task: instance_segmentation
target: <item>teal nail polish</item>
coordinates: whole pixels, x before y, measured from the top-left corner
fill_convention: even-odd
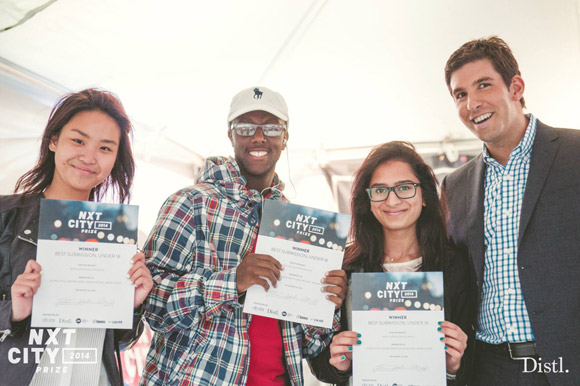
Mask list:
[[[341,356],[341,360],[345,360],[345,356]]]
[[[439,328],[436,330],[441,331],[442,330],[441,327],[437,327]]]
[[[357,333],[357,337],[359,337],[360,339],[361,335],[360,333],[359,333]]]
[[[443,348],[446,350],[449,348],[446,346]]]
[[[356,342],[357,344],[361,344],[361,340],[357,340]]]
[[[349,346],[349,350],[352,351],[353,350],[352,346]]]
[[[439,321],[438,324],[441,325],[442,323],[442,321]]]
[[[444,339],[444,337],[440,337],[440,340],[443,341]]]

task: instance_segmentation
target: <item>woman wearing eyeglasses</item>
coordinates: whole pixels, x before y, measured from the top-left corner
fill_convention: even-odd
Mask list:
[[[411,143],[394,141],[376,147],[372,150],[356,173],[352,191],[353,195],[351,205],[352,218],[350,235],[352,242],[347,248],[343,267],[349,276],[353,272],[383,272],[444,271],[446,321],[441,322],[442,344],[446,351],[447,378],[450,384],[460,384],[466,377],[466,361],[463,357],[467,346],[468,337],[464,331],[471,331],[471,317],[473,313],[468,304],[469,295],[467,263],[453,252],[447,238],[443,207],[438,196],[436,178],[432,170],[417,153]],[[350,329],[350,292],[342,308],[342,331],[334,336],[331,345],[319,355],[309,361],[310,367],[318,379],[324,382],[347,385],[352,372],[352,347],[364,342],[365,337]]]

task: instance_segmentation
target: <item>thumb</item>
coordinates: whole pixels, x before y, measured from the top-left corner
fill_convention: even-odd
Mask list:
[[[40,265],[36,261],[31,259],[31,260],[28,261],[24,271],[24,273],[40,273],[42,269]]]

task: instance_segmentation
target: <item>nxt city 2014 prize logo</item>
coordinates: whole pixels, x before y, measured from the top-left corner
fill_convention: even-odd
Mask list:
[[[14,365],[33,363],[37,363],[36,373],[67,373],[71,370],[68,365],[73,364],[97,364],[97,348],[80,348],[74,347],[74,336],[76,333],[76,329],[66,329],[56,328],[54,329],[31,329],[28,342],[29,347],[13,347],[8,350],[8,362]],[[46,341],[43,347],[43,342],[46,337]]]
[[[101,221],[102,212],[90,211],[79,211],[78,218],[76,219],[69,219],[67,224],[69,228],[74,229],[80,229],[82,233],[96,233],[99,231],[112,230],[112,222],[108,221]]]
[[[418,296],[417,290],[412,290],[406,289],[407,285],[407,281],[387,281],[384,289],[378,290],[376,296],[380,299],[385,299],[392,303],[403,302],[408,299],[416,299]],[[367,294],[366,296],[368,299],[369,297]]]
[[[285,226],[289,229],[296,230],[298,234],[305,236],[309,236],[313,234],[320,235],[324,235],[325,228],[320,226],[316,226],[315,223],[318,219],[317,217],[300,214],[297,214],[295,220],[287,220]]]

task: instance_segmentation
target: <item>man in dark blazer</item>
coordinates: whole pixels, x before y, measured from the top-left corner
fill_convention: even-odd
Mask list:
[[[467,42],[451,55],[445,69],[446,81],[461,120],[485,145],[482,154],[445,178],[443,188],[449,209],[449,233],[455,244],[472,262],[472,281],[477,290],[476,344],[472,385],[580,385],[580,130],[555,129],[545,125],[530,114],[524,114],[524,83],[512,52],[504,41],[496,37]]]

